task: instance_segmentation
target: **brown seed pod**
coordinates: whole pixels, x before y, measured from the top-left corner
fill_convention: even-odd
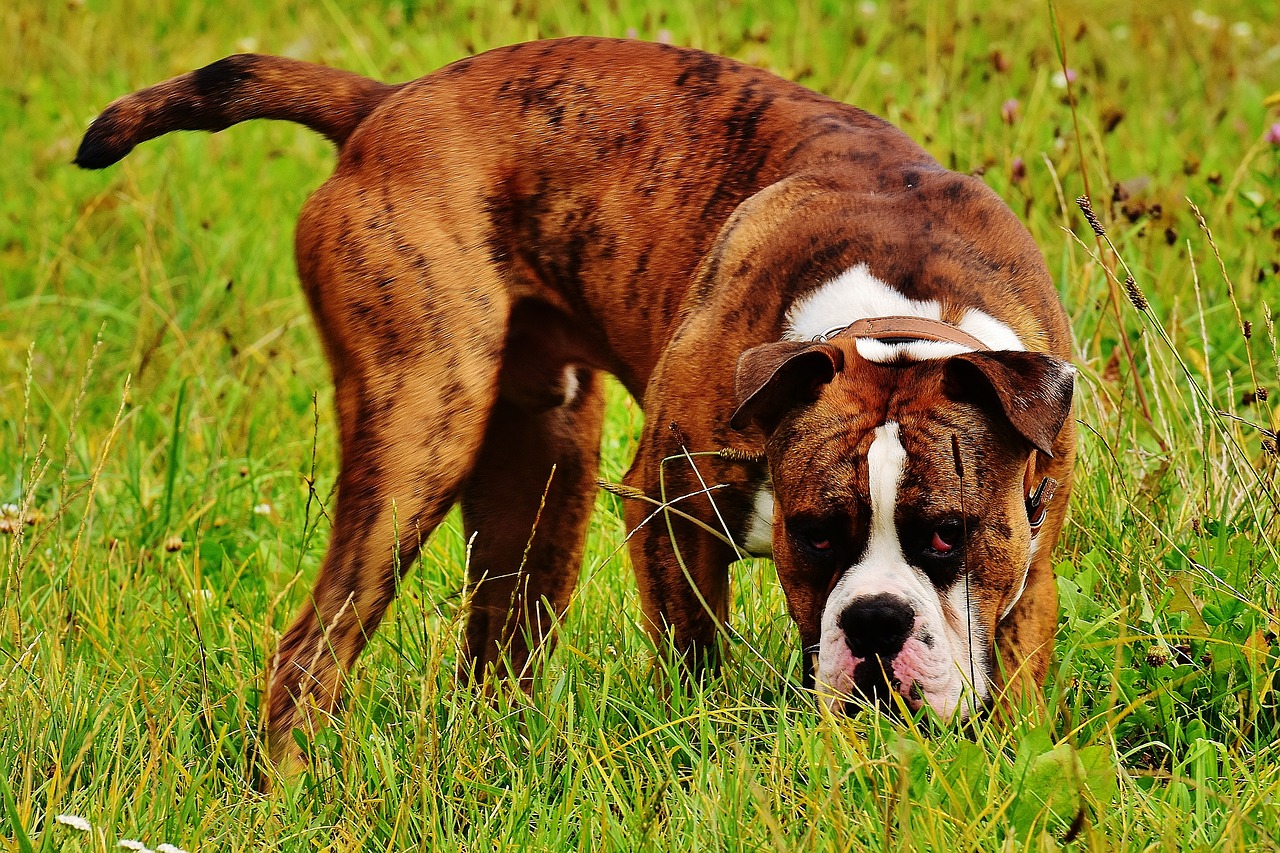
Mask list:
[[[1144,311],[1148,310],[1149,304],[1141,291],[1132,275],[1127,275],[1124,284],[1126,292],[1132,304],[1140,311]]]
[[[1106,234],[1104,229],[1093,210],[1090,199],[1086,195],[1081,195],[1075,200],[1081,210],[1090,226],[1098,237],[1105,237]]]

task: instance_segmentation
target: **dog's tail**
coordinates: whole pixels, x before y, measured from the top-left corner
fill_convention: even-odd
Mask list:
[[[175,130],[219,131],[243,121],[260,118],[293,121],[307,126],[340,146],[363,120],[383,99],[398,88],[349,72],[282,57],[244,54],[231,56],[202,68],[125,96],[111,103],[89,127],[75,157],[75,164],[86,169],[102,169],[119,161],[140,143]]]

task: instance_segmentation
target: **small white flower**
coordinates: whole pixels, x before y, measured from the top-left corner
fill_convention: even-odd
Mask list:
[[[1230,31],[1232,36],[1239,39],[1248,39],[1252,36],[1253,32],[1252,26],[1246,21],[1239,21],[1231,24]]]
[[[253,507],[253,513],[259,515],[265,516],[270,515],[273,511],[272,504],[264,502]]]
[[[1190,18],[1194,24],[1207,30],[1214,31],[1219,30],[1222,24],[1221,18],[1199,9],[1191,11]]]
[[[119,839],[117,847],[135,851],[138,853],[155,853],[142,842],[132,839]]]
[[[878,64],[877,70],[880,76],[887,79],[895,76],[897,70],[894,64],[890,62],[884,61]]]
[[[83,817],[71,814],[60,814],[55,817],[56,822],[65,825],[82,832],[89,832],[92,828],[90,822]]]
[[[259,43],[257,38],[252,36],[248,36],[240,39],[234,44],[238,51],[244,53],[253,53],[257,52]]]
[[[157,853],[188,853],[185,850],[174,845],[166,843],[163,843],[157,846]]]
[[[19,504],[11,503],[6,503],[0,506],[0,516],[13,517],[17,517],[20,510]]]
[[[865,17],[874,17],[878,10],[878,4],[872,0],[862,0],[857,7],[860,14]]]
[[[1112,28],[1111,33],[1114,38],[1119,41],[1123,41],[1128,39],[1130,32],[1128,27],[1120,23]]]

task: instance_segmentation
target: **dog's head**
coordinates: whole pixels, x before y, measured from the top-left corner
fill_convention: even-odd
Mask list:
[[[1046,354],[1017,351],[966,352],[939,359],[870,361],[862,356],[855,340],[837,338],[828,342],[774,342],[750,349],[738,360],[736,428],[758,427],[764,435],[774,492],[773,555],[791,614],[799,628],[818,691],[834,709],[861,698],[894,707],[893,690],[914,710],[927,703],[940,717],[967,716],[990,696],[996,665],[994,629],[1021,596],[1035,543],[1026,503],[1027,471],[1037,452],[1052,455],[1054,441],[1070,412],[1074,371],[1068,363]]]

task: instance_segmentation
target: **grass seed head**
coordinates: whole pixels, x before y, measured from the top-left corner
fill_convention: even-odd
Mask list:
[[[1149,304],[1141,291],[1132,275],[1127,275],[1124,284],[1126,292],[1130,300],[1136,309],[1143,312],[1148,310]]]
[[[732,461],[741,461],[745,462],[754,461],[760,461],[764,459],[764,453],[753,452],[732,447],[721,448],[717,453],[720,458]]]
[[[1090,199],[1085,195],[1081,195],[1075,200],[1092,229],[1098,237],[1105,237],[1106,233],[1102,225],[1093,210]]]

